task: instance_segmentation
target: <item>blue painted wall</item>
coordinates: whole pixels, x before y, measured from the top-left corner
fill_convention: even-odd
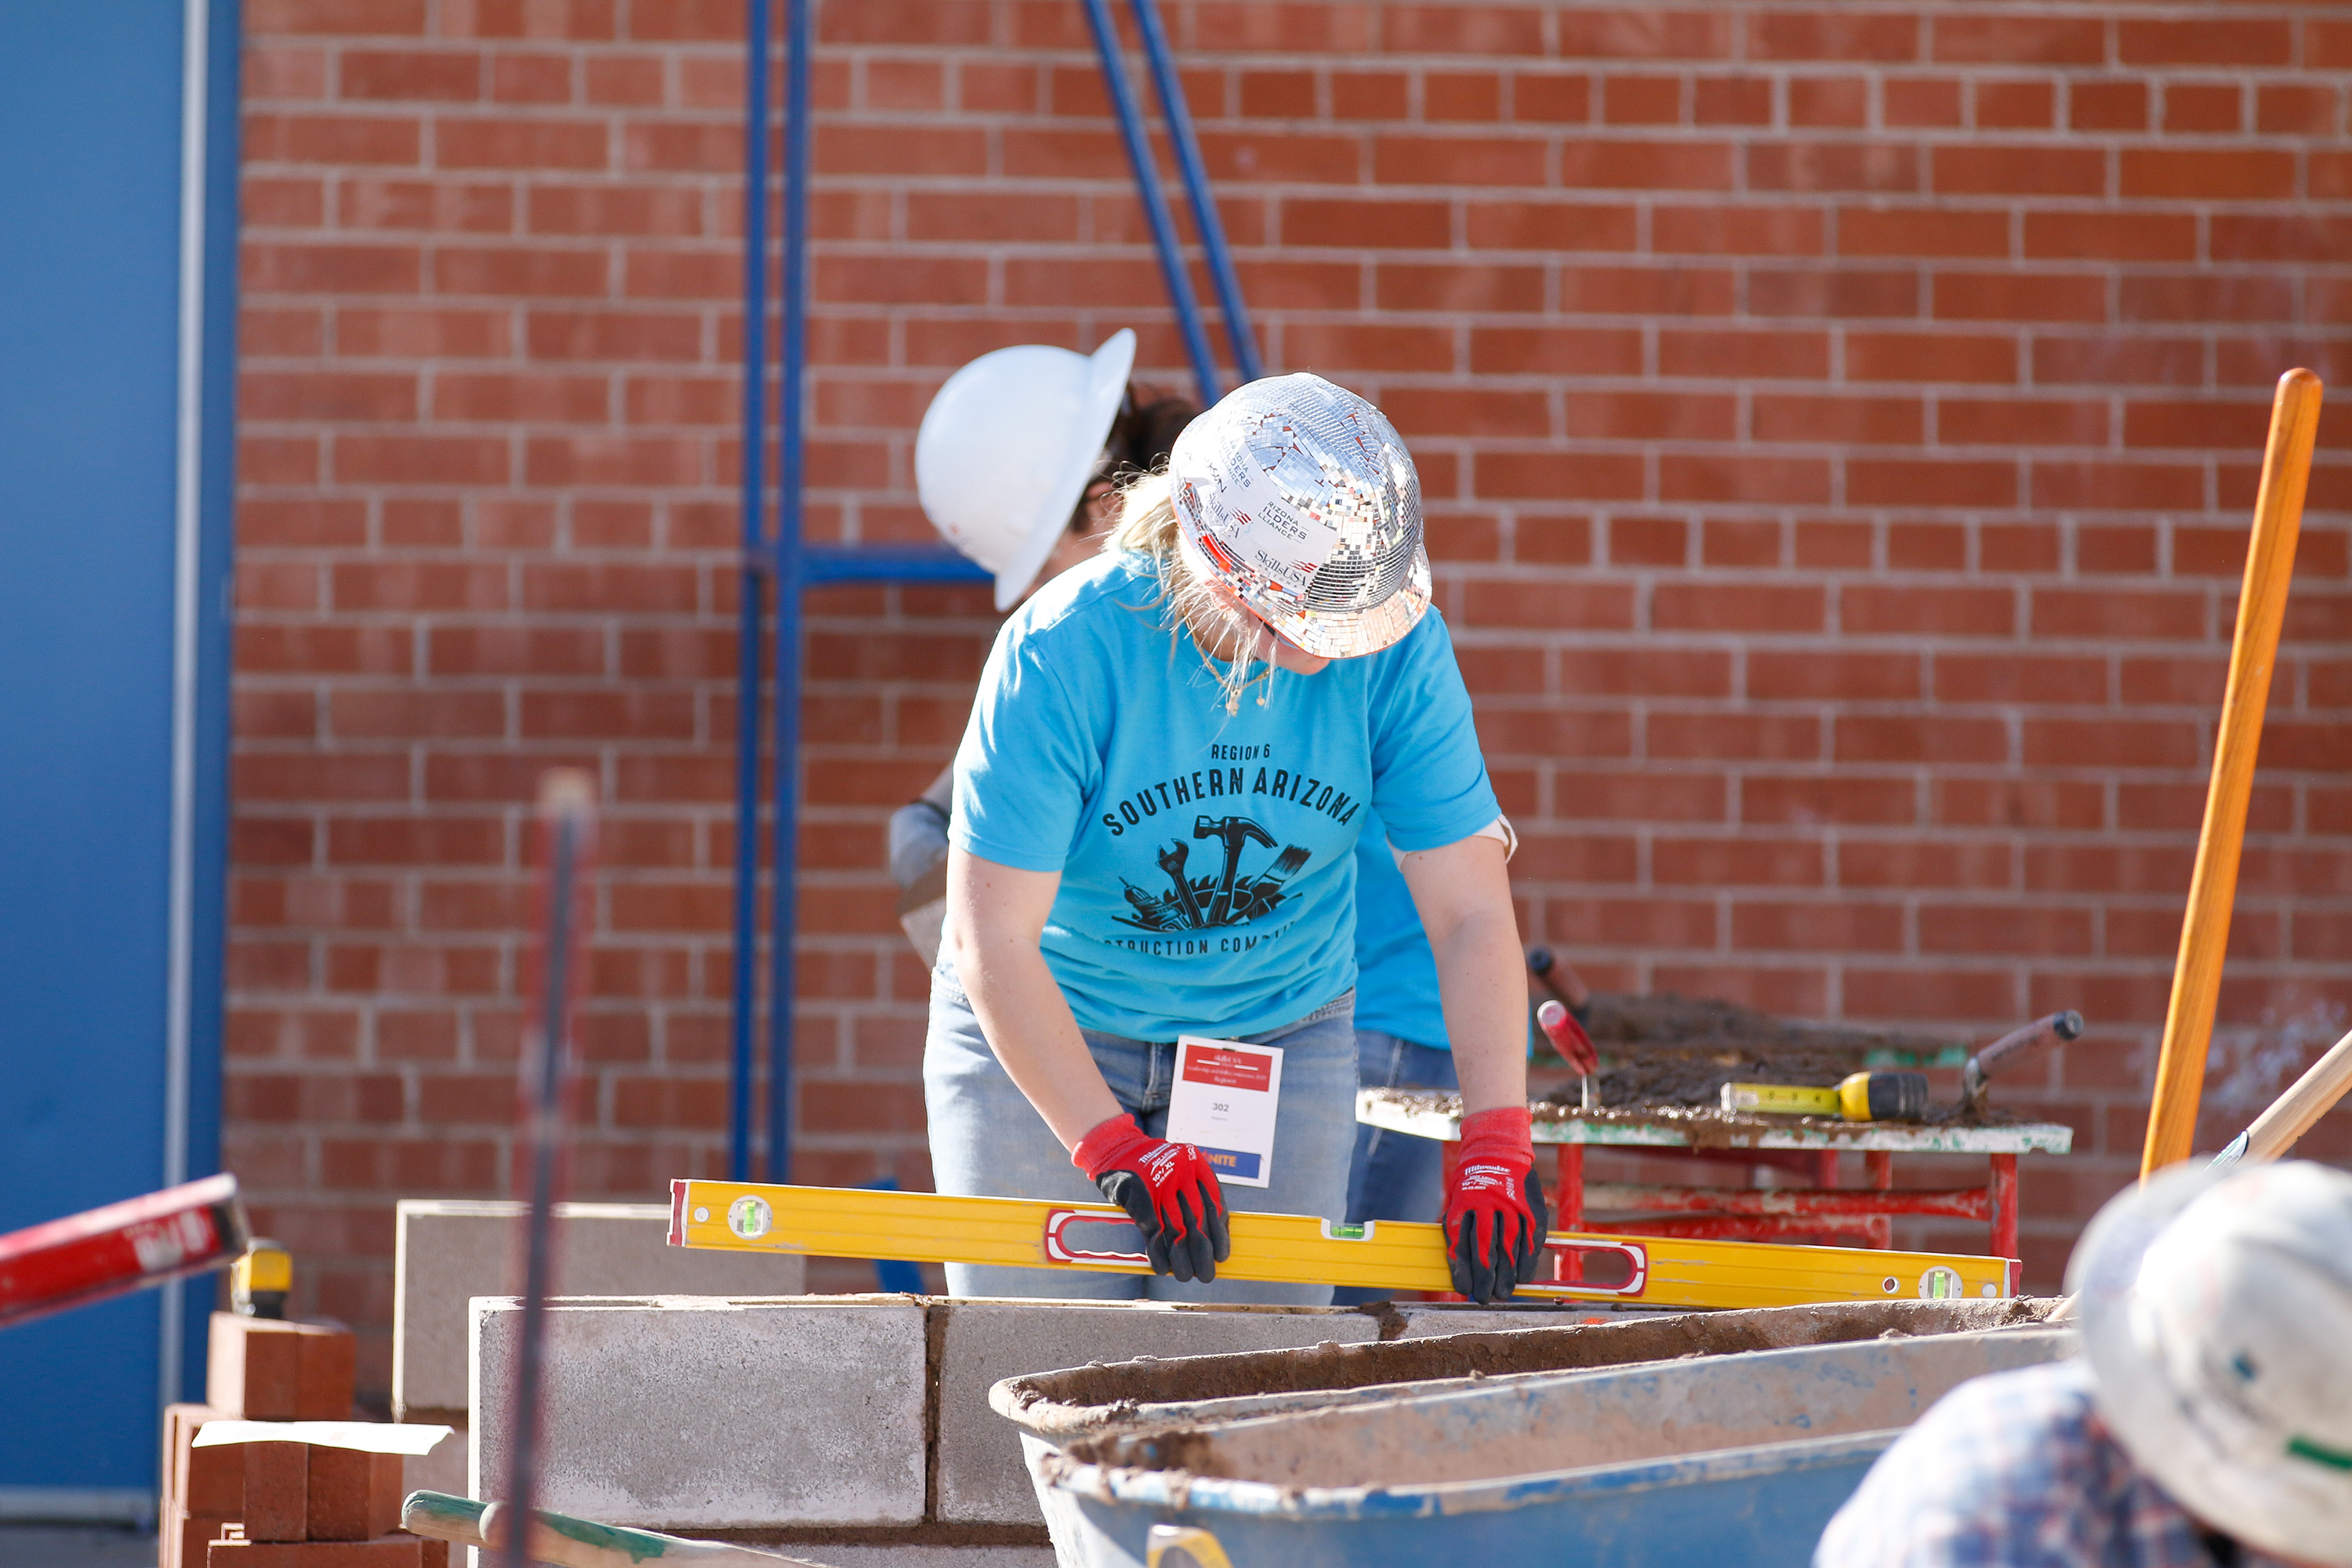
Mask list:
[[[182,0],[11,0],[0,8],[0,1231],[164,1185],[181,323],[183,16]],[[0,1333],[1,1489],[146,1489],[154,1484],[163,1297],[150,1291]],[[228,479],[229,227],[222,229],[210,315],[223,323],[214,350],[201,645],[196,952],[191,1174],[216,1160],[218,963]],[[234,94],[235,9],[211,26]],[[234,145],[212,185],[233,221]],[[188,1299],[199,1320],[211,1291],[200,1283]]]

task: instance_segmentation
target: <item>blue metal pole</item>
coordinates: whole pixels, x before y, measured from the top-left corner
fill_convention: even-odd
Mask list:
[[[1112,101],[1137,183],[1139,197],[1153,236],[1163,277],[1194,370],[1203,406],[1219,397],[1219,384],[1209,342],[1191,286],[1174,227],[1159,183],[1155,163],[1137,104],[1122,64],[1117,32],[1106,0],[1083,0],[1097,47],[1105,85]]]
[[[814,0],[787,0],[786,165],[778,520],[773,550],[777,632],[775,648],[772,899],[770,1000],[771,1043],[766,1175],[773,1184],[790,1181],[793,1094],[793,1042],[798,739],[801,696],[802,567],[808,186],[811,161],[810,103]]]
[[[1213,282],[1217,292],[1240,381],[1245,384],[1261,378],[1263,371],[1228,245],[1213,200],[1183,89],[1155,0],[1129,0],[1185,186]]]
[[[803,583],[807,588],[848,583],[933,583],[982,584],[992,582],[992,576],[959,552],[943,547],[898,544],[804,544],[802,554]]]
[[[766,287],[768,85],[772,33],[768,0],[748,0],[741,471],[741,553],[737,722],[737,772],[729,1165],[730,1181],[750,1181],[757,970],[760,763],[764,578],[763,475]]]

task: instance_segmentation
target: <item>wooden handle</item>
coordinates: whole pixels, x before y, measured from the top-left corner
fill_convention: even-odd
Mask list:
[[[2266,1110],[2247,1130],[2249,1146],[2243,1159],[2251,1163],[2279,1159],[2352,1088],[2352,1033],[2347,1033]]]
[[[2143,1158],[2142,1178],[2187,1157],[2191,1151],[2256,756],[2293,564],[2322,394],[2321,381],[2308,370],[2295,368],[2278,381],[2251,537],[2204,819],[2201,827],[2164,1034]]]
[[[1528,968],[1552,994],[1573,1012],[1582,1010],[1590,1000],[1590,990],[1572,966],[1548,948],[1537,947],[1529,951],[1527,956]]]
[[[2062,1010],[2021,1026],[1975,1053],[1974,1060],[1980,1073],[1987,1075],[2006,1058],[2047,1046],[2074,1040],[2083,1032],[2084,1021],[2078,1011]]]

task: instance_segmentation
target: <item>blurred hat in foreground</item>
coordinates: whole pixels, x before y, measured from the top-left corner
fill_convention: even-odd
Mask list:
[[[2068,1267],[2101,1415],[2135,1463],[2193,1515],[2248,1544],[2276,1554],[2329,1564],[2352,1564],[2352,1175],[2305,1161],[2215,1171],[2178,1166],[2110,1201],[2087,1229]]]

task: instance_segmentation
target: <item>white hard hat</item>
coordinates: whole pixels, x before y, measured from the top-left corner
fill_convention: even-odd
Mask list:
[[[1122,328],[1089,356],[1046,345],[1019,345],[991,352],[958,369],[933,398],[919,426],[914,451],[919,500],[930,521],[956,549],[995,575],[995,607],[1008,609],[1029,585],[1069,521],[1100,457],[1123,397],[1135,352],[1135,334]]]
[[[2079,1292],[2082,1330],[2102,1417],[2133,1460],[2193,1516],[2265,1552],[2326,1564],[2352,1564],[2352,1175],[2305,1161],[2218,1172],[2176,1167],[2111,1201],[2088,1228],[2069,1266],[2069,1288]]]
[[[1211,571],[1283,637],[1310,654],[1337,659],[1378,652],[1403,637],[1430,605],[1432,589],[1416,469],[1401,438],[1377,406],[1312,374],[1258,380],[1237,389],[1188,426],[1173,445],[1169,469],[1180,542],[1194,571]]]

